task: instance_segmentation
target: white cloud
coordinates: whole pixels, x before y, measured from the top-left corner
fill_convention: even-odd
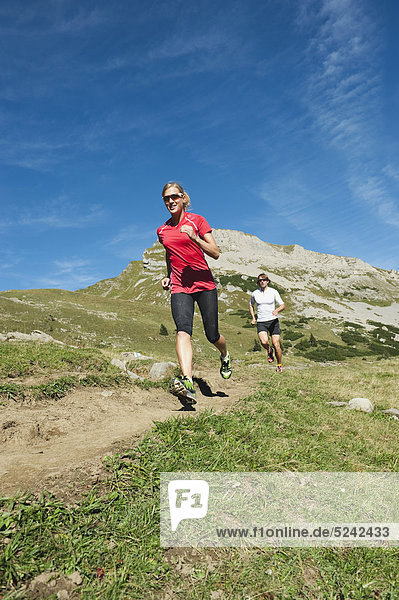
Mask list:
[[[307,10],[301,10],[300,21],[302,26],[316,28],[309,46],[308,58],[311,69],[307,82],[306,101],[314,121],[314,134],[320,143],[335,149],[346,164],[347,173],[343,172],[342,177],[346,180],[354,202],[361,212],[365,209],[382,223],[397,227],[399,223],[397,202],[391,192],[391,183],[388,178],[395,179],[398,174],[392,165],[384,166],[384,144],[380,136],[382,117],[382,105],[383,87],[381,74],[380,55],[382,36],[377,20],[370,11],[370,5],[356,0],[325,0],[320,4],[312,1],[306,3]]]
[[[56,201],[48,202],[44,208],[27,210],[19,218],[15,224],[25,226],[39,226],[52,229],[79,228],[94,226],[103,222],[105,216],[105,212],[100,205],[93,205],[85,207],[84,211],[76,204],[61,196]]]

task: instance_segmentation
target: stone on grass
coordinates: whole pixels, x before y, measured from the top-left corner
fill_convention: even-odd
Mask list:
[[[144,378],[131,371],[127,370],[127,375],[128,375],[130,379],[134,380],[139,379],[139,380],[143,380]]]
[[[122,352],[120,356],[121,356],[121,360],[127,363],[131,361],[138,360],[152,360],[152,357],[146,356],[141,354],[141,353],[132,351],[134,352]]]
[[[389,408],[391,409],[386,409],[382,411],[383,413],[390,414],[395,416],[399,416],[399,409],[393,408]]]
[[[162,362],[158,363],[154,363],[151,368],[149,374],[149,378],[153,380],[159,380],[172,374],[174,369],[176,368],[176,364],[172,362]]]
[[[51,579],[57,576],[57,572],[45,571],[34,578],[31,583],[33,585],[41,584],[45,584],[49,582],[50,580]]]
[[[354,398],[350,400],[348,404],[348,408],[352,410],[358,410],[369,413],[372,413],[374,409],[373,405],[369,399],[367,398]]]
[[[60,345],[64,345],[64,343],[58,340],[56,340],[51,336],[39,330],[35,330],[28,334],[17,332],[8,332],[5,338],[9,341],[37,341],[45,343],[55,343]]]
[[[83,581],[79,571],[75,571],[75,572],[68,576],[68,579],[72,581],[75,585],[80,585],[82,582]]]
[[[115,358],[111,360],[111,364],[124,371],[126,371],[126,367],[125,363],[118,359]]]

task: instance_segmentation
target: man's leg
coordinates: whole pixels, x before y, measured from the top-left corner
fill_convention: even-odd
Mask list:
[[[280,335],[274,334],[276,335],[272,335],[272,342],[275,350],[277,362],[278,365],[281,365],[282,361],[282,353],[280,345]]]
[[[266,331],[261,331],[259,332],[258,333],[258,337],[261,344],[264,349],[265,347],[266,352],[269,353],[270,349],[268,334]]]

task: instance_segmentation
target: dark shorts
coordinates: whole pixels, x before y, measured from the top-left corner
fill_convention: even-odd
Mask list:
[[[171,294],[171,301],[172,315],[176,325],[177,331],[183,331],[187,333],[191,336],[193,327],[194,303],[197,302],[202,317],[206,338],[212,343],[218,342],[220,335],[218,329],[218,305],[217,290],[214,289],[193,293],[194,294],[180,293]]]
[[[278,318],[277,318],[270,321],[261,322],[257,322],[257,331],[258,333],[262,332],[266,332],[271,334],[272,335],[280,335],[280,329],[279,322]]]

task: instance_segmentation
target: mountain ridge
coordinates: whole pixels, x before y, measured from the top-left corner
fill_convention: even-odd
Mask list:
[[[272,281],[271,286],[278,285],[285,294],[285,298],[298,315],[319,318],[353,319],[365,325],[371,319],[382,320],[388,324],[399,325],[399,271],[376,268],[357,257],[345,257],[308,250],[297,244],[285,246],[268,243],[253,235],[234,230],[215,229],[213,233],[221,252],[218,260],[206,258],[218,284],[220,301],[230,307],[242,302],[233,295],[241,291],[248,293],[248,289],[244,290],[237,276],[254,279],[253,286],[255,290],[257,274],[261,271],[267,272]],[[81,291],[88,293],[140,301],[150,295],[161,303],[167,300],[159,285],[159,281],[165,274],[165,250],[158,241],[144,251],[142,261],[131,261],[118,277],[103,280]],[[226,289],[220,283],[220,276],[231,275],[232,281]]]

